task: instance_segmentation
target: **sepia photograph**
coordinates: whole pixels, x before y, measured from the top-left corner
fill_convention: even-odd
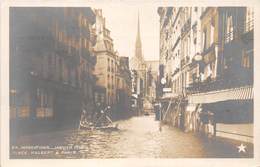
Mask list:
[[[1,43],[8,42],[8,62],[9,80],[5,81],[8,87],[8,110],[7,115],[8,129],[1,133],[1,139],[6,138],[2,134],[8,134],[8,148],[6,157],[10,160],[84,159],[88,160],[115,159],[183,159],[203,160],[214,159],[254,160],[258,154],[256,154],[255,112],[254,101],[254,75],[256,71],[254,65],[255,14],[256,8],[244,5],[236,6],[201,6],[171,5],[137,6],[133,5],[101,6],[8,6],[8,40],[1,39]]]
[[[145,56],[142,47],[142,34],[144,30],[139,23],[152,21],[140,19],[141,11],[132,15],[136,16],[135,35],[134,52],[128,57],[120,54],[114,46],[112,34],[117,34],[107,28],[106,23],[110,15],[106,17],[102,9],[65,7],[52,8],[44,7],[11,7],[10,13],[10,158],[120,158],[137,157],[160,158],[195,157],[232,158],[253,157],[253,46],[254,12],[252,8],[241,7],[160,7],[156,10],[150,11],[157,15],[159,41],[151,41],[159,44],[159,54],[154,56],[155,60],[146,60],[150,55]]]

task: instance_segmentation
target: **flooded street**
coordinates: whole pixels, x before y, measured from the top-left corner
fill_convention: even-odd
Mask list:
[[[181,130],[164,125],[161,132],[159,129],[159,122],[154,120],[154,115],[149,116],[135,117],[126,120],[118,121],[120,131],[104,130],[74,130],[54,132],[20,137],[15,144],[11,145],[11,158],[176,158],[229,157],[252,157],[252,146],[247,146],[247,153],[238,153],[237,145],[241,144],[229,141],[215,140],[207,140],[191,133],[185,133]]]

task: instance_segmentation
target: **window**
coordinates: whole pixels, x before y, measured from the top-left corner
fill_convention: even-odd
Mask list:
[[[36,117],[38,118],[42,118],[53,117],[53,96],[51,92],[47,92],[46,90],[42,89],[37,89],[38,105],[36,111]]]
[[[84,26],[87,26],[87,19],[84,19]]]
[[[19,109],[19,117],[22,118],[28,118],[30,115],[30,111],[29,113],[30,109],[29,111],[29,106],[21,106]]]
[[[210,44],[212,45],[214,41],[214,34],[215,30],[214,23],[214,19],[212,19],[211,21],[210,34],[211,32],[210,37]]]
[[[233,19],[231,15],[227,17],[227,21],[226,34],[226,40],[224,41],[228,42],[232,41],[234,37],[233,26],[233,20],[231,19]]]
[[[62,32],[59,32],[59,35],[58,35],[60,43],[62,40],[62,36],[63,36]]]
[[[16,98],[17,100],[15,102],[15,106],[18,107],[18,113],[19,118],[29,118],[30,114],[30,94],[27,92],[22,93],[20,94],[22,98]]]
[[[251,64],[250,61],[250,57],[248,53],[244,51],[243,55],[242,56],[241,66],[245,68],[250,68]]]
[[[253,8],[247,8],[246,20],[246,24],[245,29],[246,32],[252,30],[254,25],[254,17],[253,19],[254,15],[254,11]]]
[[[70,38],[68,41],[68,52],[70,55],[71,51],[72,41]]]
[[[59,79],[61,82],[63,77],[62,76],[63,63],[63,59],[61,57],[59,60]]]
[[[194,45],[198,44],[197,43],[197,38],[195,36],[193,43],[194,41]]]
[[[81,24],[81,21],[82,15],[81,13],[78,17],[78,25],[80,28]]]
[[[84,39],[84,48],[88,49],[89,48],[88,41],[85,37]]]
[[[190,54],[190,36],[188,36],[187,41],[187,52],[186,56],[189,56]]]
[[[207,31],[205,28],[203,31],[202,38],[203,50],[205,51],[207,48]]]

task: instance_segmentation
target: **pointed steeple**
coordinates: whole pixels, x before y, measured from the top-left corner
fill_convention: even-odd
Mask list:
[[[140,27],[139,14],[139,10],[138,12],[138,17],[137,30],[136,44],[136,48],[137,47],[141,48],[141,42],[140,31]]]
[[[135,46],[135,56],[138,62],[143,62],[142,47],[141,39],[140,30],[140,24],[139,15],[139,11],[138,13],[138,17],[137,30],[137,34]]]

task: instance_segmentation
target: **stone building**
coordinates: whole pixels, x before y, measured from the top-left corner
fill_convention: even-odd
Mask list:
[[[10,109],[11,133],[30,132],[41,130],[49,130],[48,127],[53,128],[63,128],[67,126],[77,126],[82,108],[87,106],[89,110],[93,105],[93,89],[95,82],[94,76],[92,74],[96,60],[93,51],[92,47],[95,43],[95,36],[92,32],[92,26],[95,22],[95,15],[91,8],[49,8],[45,7],[35,8],[23,7],[15,8],[10,8]]]
[[[159,68],[159,61],[157,60],[147,60],[145,61],[147,68],[147,92],[146,96],[150,102],[153,102],[156,98],[156,88],[158,87],[156,87],[158,83],[158,78],[159,74],[158,76]]]
[[[117,51],[114,48],[113,40],[110,34],[110,30],[106,29],[106,21],[101,9],[95,9],[96,18],[95,29],[97,37],[95,48],[95,53],[97,58],[97,62],[95,66],[95,74],[97,79],[97,83],[95,91],[95,95],[96,103],[100,103],[104,106],[108,105],[112,107],[112,116],[114,120],[128,114],[130,111],[131,84],[131,82],[129,65],[129,61],[127,57],[121,57]]]
[[[101,87],[104,91],[100,93],[104,93],[104,104],[102,105],[114,105],[116,102],[116,76],[118,55],[114,49],[113,40],[110,35],[110,31],[106,27],[106,22],[101,9],[96,9],[95,11],[96,17],[95,32],[96,30],[97,38],[95,48],[95,53],[97,58],[97,62],[95,68],[95,74],[97,78],[97,86]]]
[[[253,10],[246,7],[208,7],[204,8],[198,7],[185,7],[175,8],[170,7],[166,8],[159,8],[158,12],[160,16],[161,31],[160,50],[160,62],[164,69],[163,75],[166,76],[168,87],[172,87],[172,93],[171,100],[175,97],[182,96],[183,105],[168,102],[171,107],[168,117],[171,122],[178,122],[177,125],[188,131],[202,131],[212,135],[222,135],[219,131],[228,131],[223,124],[236,127],[244,126],[249,130],[253,122],[253,31],[254,27],[253,16]],[[170,67],[167,66],[167,58],[173,56],[173,52],[177,49],[177,45],[173,44],[180,41],[180,59],[175,59]],[[181,26],[179,38],[173,38],[175,27],[170,20],[178,20],[179,16]],[[242,129],[237,129],[234,138],[241,138]],[[180,67],[171,75],[171,70],[166,68],[174,67],[178,64]],[[176,76],[180,76],[180,82],[175,83]],[[245,141],[252,141],[249,133],[249,137]],[[176,9],[179,13],[178,15],[174,15]],[[252,134],[252,129],[247,132]]]
[[[131,101],[131,93],[132,95],[131,89],[132,85],[131,74],[129,67],[129,58],[127,57],[118,57],[118,64],[116,76],[116,93],[117,99],[116,97],[117,104],[117,108],[116,106],[117,113],[114,115],[118,118],[125,118],[131,116],[132,116],[130,103]]]

